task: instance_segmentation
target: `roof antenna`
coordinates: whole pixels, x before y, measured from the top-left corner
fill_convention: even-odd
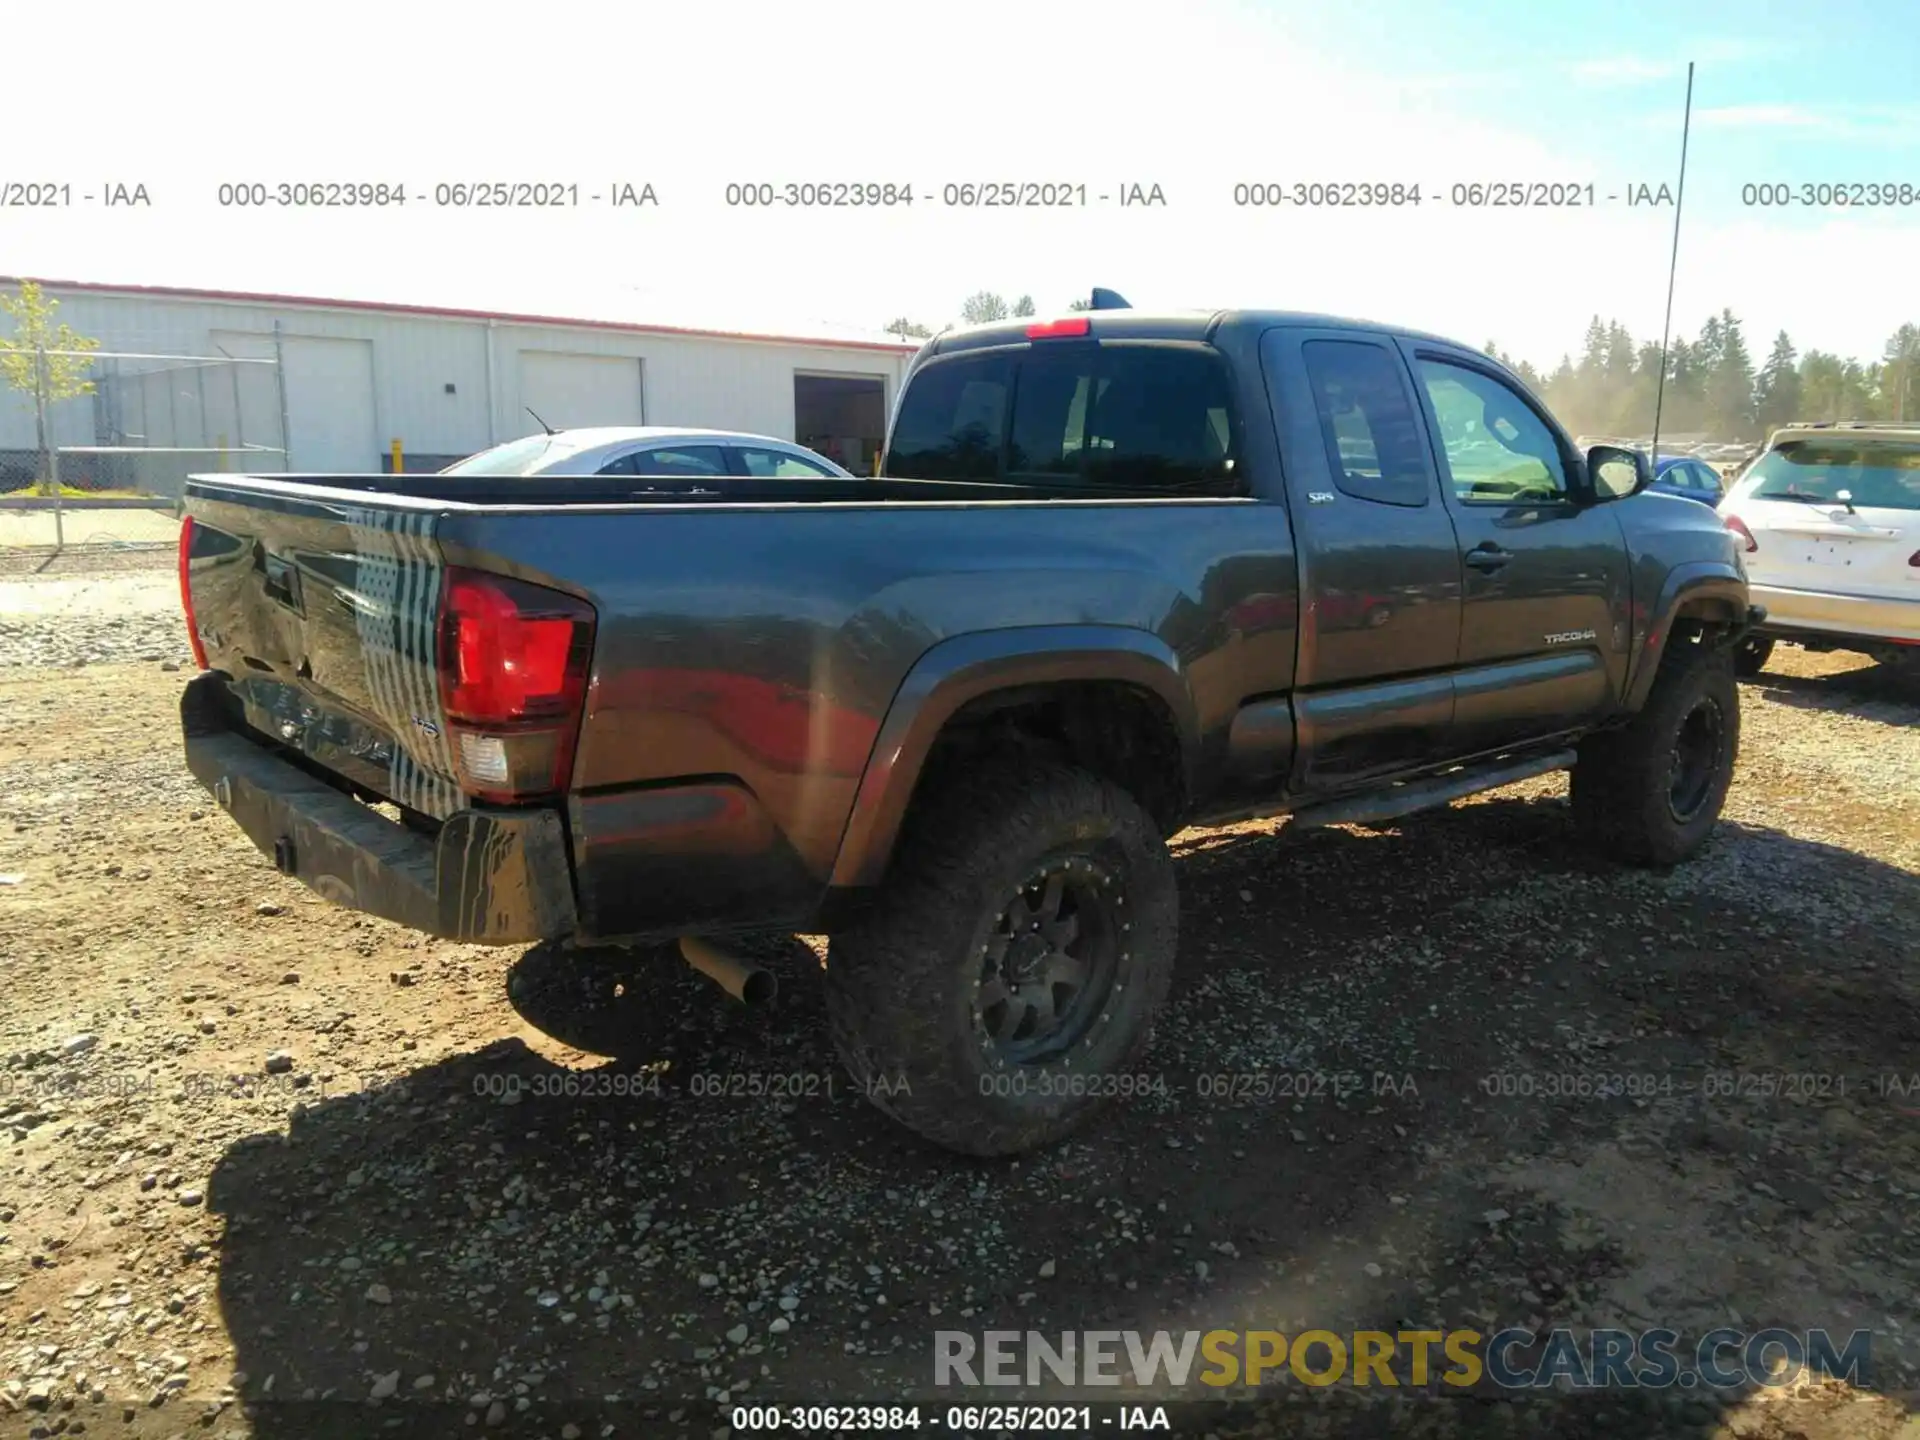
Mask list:
[[[531,407],[526,406],[527,412],[539,423],[546,434],[551,436],[560,433],[542,419]]]
[[[1115,291],[1095,286],[1090,293],[1090,309],[1097,310],[1128,309],[1132,308],[1126,300]]]
[[[1659,461],[1658,442],[1667,369],[1672,306],[1676,272],[1681,210],[1684,198],[1684,183],[1690,123],[1694,68],[1694,63],[1690,61],[1688,66],[1679,176],[1669,274],[1669,284],[1661,345],[1661,359],[1656,392],[1656,405],[1649,460],[1651,466],[1657,471]]]

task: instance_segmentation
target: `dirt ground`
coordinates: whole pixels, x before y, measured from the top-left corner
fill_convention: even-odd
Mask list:
[[[118,544],[169,543],[177,534],[177,521],[166,502],[158,502],[154,508],[70,506],[57,518],[49,508],[26,510],[0,507],[0,549],[51,549],[62,536],[68,546],[91,547]]]
[[[824,1033],[817,944],[770,936],[761,947],[784,984],[772,1014],[739,1012],[706,981],[658,958],[450,946],[333,907],[275,872],[184,772],[174,713],[187,655],[161,555],[0,577],[0,1388],[0,1435],[725,1435],[731,1405],[981,1401],[931,1387],[934,1330],[1620,1328],[1871,1331],[1871,1374],[1859,1383],[1435,1397],[1287,1381],[1217,1412],[1173,1411],[1181,1435],[1410,1434],[1920,1438],[1909,1412],[1920,1373],[1920,689],[1859,657],[1782,649],[1743,694],[1744,751],[1724,824],[1701,860],[1667,874],[1626,870],[1587,855],[1570,836],[1559,777],[1375,830],[1292,832],[1269,822],[1181,835],[1182,979],[1141,1072],[1155,1083],[1076,1141],[1020,1163],[971,1163],[925,1148],[847,1089]],[[714,1096],[710,1076],[750,1076],[749,1094]]]

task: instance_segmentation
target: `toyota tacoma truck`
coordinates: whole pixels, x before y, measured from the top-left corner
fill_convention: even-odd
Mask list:
[[[1756,621],[1735,539],[1707,507],[1651,493],[1647,456],[1603,445],[1583,453],[1513,373],[1474,349],[1397,327],[1289,313],[1148,314],[1102,291],[1089,312],[949,332],[919,351],[894,406],[877,478],[198,475],[188,484],[178,559],[198,669],[181,702],[187,765],[276,866],[334,901],[446,939],[489,945],[680,943],[689,961],[721,978],[729,933],[787,930],[830,937],[824,978],[833,1042],[874,1103],[934,1142],[969,1154],[1011,1154],[1053,1141],[1084,1121],[1143,1050],[1174,975],[1179,899],[1166,841],[1184,826],[1272,814],[1303,826],[1379,822],[1527,778],[1570,769],[1570,822],[1620,861],[1666,867],[1694,855],[1716,824],[1735,762],[1741,717],[1730,655]]]

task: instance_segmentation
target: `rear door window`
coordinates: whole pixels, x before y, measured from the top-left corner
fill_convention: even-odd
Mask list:
[[[646,477],[694,478],[712,476],[723,476],[728,473],[725,458],[718,446],[695,446],[652,449],[638,453],[634,458],[634,475]]]
[[[1087,489],[1210,494],[1240,493],[1234,462],[1236,432],[1229,378],[1217,355],[1197,348],[1113,343],[1045,345],[1015,358],[1004,355],[961,356],[929,363],[908,385],[894,433],[887,474],[900,478],[1005,481]]]
[[[790,453],[750,447],[735,447],[748,476],[766,478],[836,478],[834,472],[824,465],[812,462]]]
[[[1356,341],[1308,341],[1302,349],[1333,480],[1337,488],[1354,498],[1406,507],[1427,505],[1432,488],[1428,444],[1398,359],[1382,345]]]

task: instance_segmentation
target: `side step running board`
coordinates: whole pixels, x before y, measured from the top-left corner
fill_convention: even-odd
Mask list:
[[[1494,767],[1458,770],[1373,793],[1319,803],[1293,812],[1289,825],[1307,828],[1384,821],[1440,806],[1464,797],[1574,766],[1577,754],[1570,749]]]

